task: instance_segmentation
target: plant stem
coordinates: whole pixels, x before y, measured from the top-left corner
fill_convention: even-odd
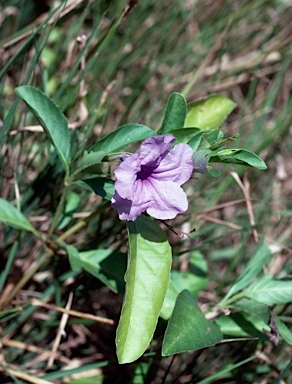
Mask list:
[[[236,301],[244,297],[246,297],[244,290],[243,292],[238,293],[232,296],[226,300],[224,297],[215,307],[216,308],[229,308],[230,305]]]
[[[64,241],[69,237],[75,233],[80,229],[86,226],[86,225],[91,219],[99,214],[107,208],[109,207],[110,203],[111,202],[109,202],[104,205],[100,207],[95,211],[89,215],[89,216],[78,222],[61,235],[54,241],[57,243],[63,241]]]
[[[70,187],[70,185],[67,185],[65,180],[64,187],[64,188],[59,202],[54,216],[49,230],[48,232],[47,239],[48,240],[51,238],[54,231],[58,224],[62,211],[65,201],[68,190]]]

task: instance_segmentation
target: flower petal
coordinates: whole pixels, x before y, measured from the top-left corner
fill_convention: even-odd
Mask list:
[[[161,160],[167,153],[170,147],[175,140],[175,136],[168,134],[163,136],[153,136],[147,139],[141,144],[140,153],[139,157],[142,165],[148,165],[153,166],[158,165]]]
[[[118,212],[120,220],[134,220],[152,204],[151,196],[148,192],[148,190],[144,185],[144,181],[138,179],[134,184],[133,190],[133,194],[128,196],[128,198],[124,198],[120,196],[120,195],[116,189],[112,199],[112,205]]]
[[[117,210],[121,220],[135,220],[140,214],[146,210],[148,214],[158,219],[173,219],[177,214],[187,210],[188,204],[186,195],[180,186],[190,178],[193,170],[192,149],[186,144],[181,143],[169,150],[175,139],[174,135],[168,134],[163,136],[154,136],[144,141],[141,145],[140,153],[136,153],[132,155],[125,157],[123,162],[116,168],[115,173],[117,179],[115,183],[115,192],[112,199],[112,206]]]
[[[176,145],[171,149],[160,163],[158,167],[154,170],[151,177],[157,180],[164,181],[171,181],[177,183],[181,185],[190,179],[191,175],[193,171],[193,159],[192,161],[193,152],[190,146],[183,143],[181,143]]]
[[[178,214],[186,211],[188,207],[188,203],[186,194],[183,190],[178,184],[168,181],[158,181],[153,179],[147,184],[148,193],[152,195],[152,200],[151,205],[146,210],[149,215],[155,218],[164,220],[168,219],[172,219]]]
[[[139,158],[139,153],[134,153],[133,155],[126,157],[124,161],[116,168],[114,172],[117,179],[115,183],[115,191],[123,198],[128,198],[133,196],[134,190],[134,185],[137,177],[137,173],[139,172],[141,168]]]

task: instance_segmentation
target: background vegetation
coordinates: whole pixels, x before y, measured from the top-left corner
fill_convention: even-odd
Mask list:
[[[176,269],[184,270],[187,265],[185,250],[194,249],[202,253],[208,266],[208,285],[197,297],[202,310],[220,301],[226,290],[244,268],[259,241],[265,238],[274,255],[266,270],[280,277],[291,277],[292,182],[291,99],[292,77],[291,59],[292,35],[292,5],[290,1],[270,0],[164,1],[101,1],[79,0],[59,1],[8,0],[0,3],[0,79],[1,197],[16,204],[42,234],[47,232],[62,189],[63,171],[40,127],[16,96],[14,89],[19,85],[30,84],[47,93],[59,106],[69,119],[76,156],[75,161],[101,136],[126,123],[135,122],[159,128],[169,94],[174,91],[182,92],[189,102],[217,91],[237,102],[237,107],[221,129],[229,136],[240,133],[237,144],[255,152],[266,161],[269,170],[263,171],[221,166],[222,175],[217,179],[200,174],[188,188],[190,207],[187,215],[181,215],[172,224],[174,228],[188,233],[195,228],[192,238],[182,238],[170,230],[168,235],[174,249]],[[17,285],[40,257],[41,244],[29,234],[2,225],[0,235],[0,330],[1,334],[0,365],[0,383],[163,383],[292,383],[291,347],[281,340],[276,347],[266,341],[255,339],[226,343],[208,349],[162,358],[160,352],[164,322],[160,321],[151,351],[137,362],[126,366],[117,365],[114,340],[123,296],[113,293],[97,279],[86,272],[78,273],[71,270],[66,254],[59,251],[21,287]],[[66,207],[66,215],[55,233],[60,236],[68,227],[82,221],[91,212],[100,209],[101,213],[68,240],[81,251],[99,247],[111,249],[117,246],[125,252],[125,225],[101,198],[80,189],[70,195]],[[291,323],[292,306],[287,304],[277,308],[277,314],[284,316],[287,323]],[[60,307],[78,311],[78,316],[62,317]],[[89,313],[103,318],[88,318]],[[108,325],[103,319],[113,320]]]

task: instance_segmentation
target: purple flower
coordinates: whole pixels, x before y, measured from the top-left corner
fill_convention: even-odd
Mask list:
[[[112,199],[112,205],[118,212],[120,220],[135,220],[141,213],[145,211],[151,216],[158,219],[172,219],[179,213],[186,211],[188,206],[186,194],[180,186],[190,179],[193,169],[193,163],[192,159],[193,153],[191,147],[186,144],[182,143],[176,145],[171,149],[169,149],[176,139],[173,135],[169,134],[162,136],[156,136],[146,139],[141,145],[140,151],[124,158],[123,162],[116,168],[115,173],[116,177],[115,188],[115,192]]]

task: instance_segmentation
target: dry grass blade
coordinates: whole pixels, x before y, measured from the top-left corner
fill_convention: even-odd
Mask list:
[[[219,219],[205,215],[200,215],[200,219],[201,218],[206,221],[214,223],[221,225],[223,225],[236,230],[241,230],[242,228],[242,227],[236,224],[232,223]]]
[[[29,345],[25,343],[15,340],[5,338],[3,339],[2,340],[2,344],[6,346],[19,349],[25,351],[36,353],[43,357],[43,360],[48,359],[51,354],[51,351],[48,351],[34,345]],[[55,358],[59,360],[63,363],[69,365],[71,361],[71,360],[63,356],[59,353],[56,353]]]
[[[8,372],[11,376],[15,376],[16,378],[25,380],[29,383],[36,384],[54,384],[50,381],[49,381],[34,377],[24,372],[13,369],[6,367],[5,366],[5,370],[3,367],[0,367],[0,372]]]
[[[37,299],[32,299],[31,304],[35,306],[40,306],[49,309],[54,310],[65,313],[72,316],[90,320],[107,324],[113,325],[114,321],[113,320],[104,318],[90,314],[77,311],[73,310],[66,309],[52,305],[43,303]]]
[[[253,210],[253,208],[250,195],[250,184],[247,177],[247,174],[244,175],[244,182],[241,181],[238,174],[235,172],[230,172],[231,175],[235,180],[240,187],[244,195],[249,216],[250,223],[253,228],[252,232],[255,242],[258,243],[259,241],[259,236],[257,231],[254,227],[256,223],[255,222],[255,218]]]
[[[57,334],[54,342],[50,357],[47,364],[47,369],[50,369],[53,364],[54,361],[57,353],[57,350],[61,341],[62,336],[65,334],[65,328],[69,318],[69,316],[68,312],[64,312],[61,318],[61,319]],[[71,291],[69,295],[68,301],[65,308],[67,311],[70,310],[72,304],[73,298],[73,294]]]

